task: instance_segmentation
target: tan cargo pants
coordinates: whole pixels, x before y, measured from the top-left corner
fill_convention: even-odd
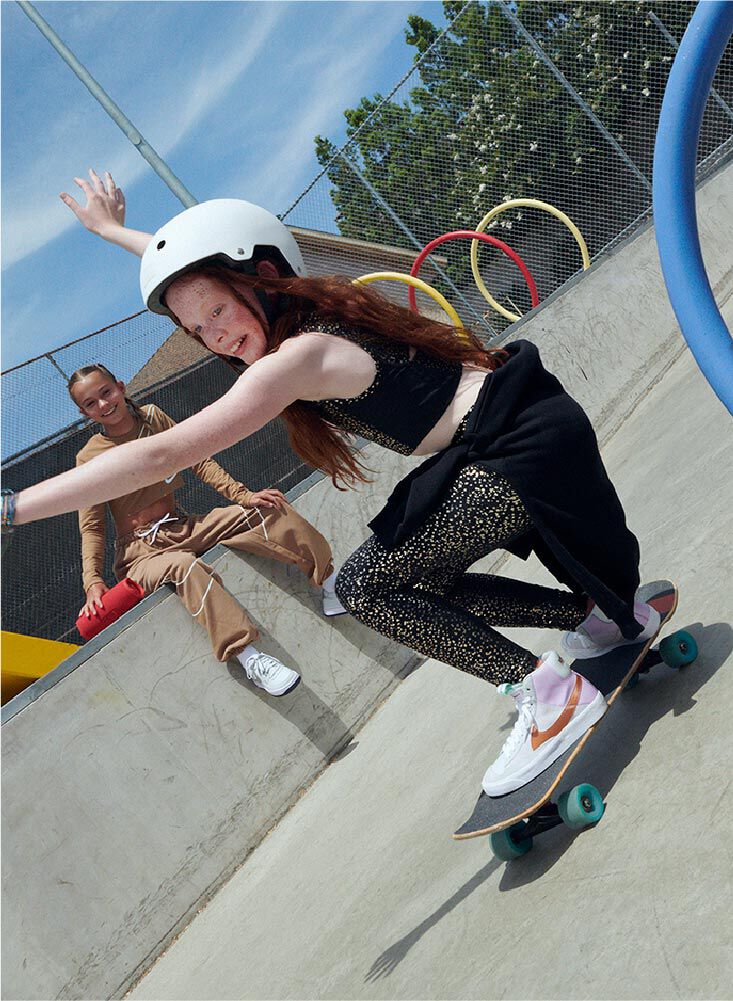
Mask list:
[[[298,566],[314,586],[320,586],[333,571],[331,548],[324,537],[289,505],[284,513],[272,508],[243,508],[237,504],[212,510],[203,516],[169,516],[117,539],[114,569],[119,580],[129,577],[138,582],[148,594],[166,582],[173,583],[186,608],[207,629],[215,657],[224,662],[258,638],[259,633],[238,601],[226,591],[219,576],[198,557],[218,543],[256,555],[268,556],[277,561]]]

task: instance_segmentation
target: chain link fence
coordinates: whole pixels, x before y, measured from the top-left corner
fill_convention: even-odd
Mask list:
[[[409,17],[406,42],[415,48],[415,63],[387,96],[366,97],[347,113],[347,140],[341,147],[320,136],[315,139],[321,171],[280,217],[295,230],[311,274],[340,273],[355,277],[373,269],[408,271],[419,250],[435,237],[456,229],[473,230],[491,208],[513,198],[536,198],[566,213],[581,230],[593,260],[627,237],[650,217],[652,163],[656,125],[669,69],[695,4],[686,2],[514,3],[473,1],[444,3],[450,24],[441,32],[423,18]],[[15,489],[69,468],[92,430],[79,417],[66,392],[66,378],[79,366],[100,360],[121,379],[140,383],[135,399],[156,403],[178,421],[206,405],[231,386],[231,372],[218,361],[188,355],[192,344],[174,336],[168,319],[144,312],[2,374],[3,474]],[[18,534],[7,555],[3,575],[3,628],[32,635],[75,640],[73,622],[83,601],[76,517],[68,516],[28,527]],[[534,208],[521,208],[500,214],[487,231],[519,252],[535,279],[541,303],[579,271],[582,259],[574,237],[555,217]],[[505,333],[511,321],[490,308],[477,289],[470,268],[467,240],[444,243],[425,263],[420,275],[442,292],[486,342]],[[217,459],[253,490],[272,485],[287,491],[311,472],[290,450],[283,428],[277,420]],[[704,120],[699,148],[698,177],[704,179],[729,157],[733,148],[733,56],[730,45],[719,67]],[[479,267],[487,288],[509,313],[524,314],[532,307],[528,290],[515,264],[497,250],[480,245]],[[190,474],[181,501],[186,510],[204,512],[222,501]],[[406,288],[393,285],[382,289],[400,302],[406,301]],[[435,310],[432,301],[417,293],[420,310]]]
[[[652,165],[656,125],[669,70],[695,4],[686,2],[512,3],[472,2],[443,4],[455,18],[442,33],[420,18],[411,18],[406,40],[416,48],[415,64],[387,98],[366,98],[347,114],[347,141],[340,147],[320,137],[315,142],[322,171],[281,217],[291,225],[319,228],[332,212],[334,234],[402,247],[414,254],[436,236],[456,229],[474,230],[488,210],[512,198],[535,198],[564,211],[580,229],[593,260],[630,234],[650,217]],[[541,302],[581,269],[581,255],[572,235],[557,219],[534,208],[521,208],[501,214],[486,230],[518,251],[535,279]],[[503,333],[511,322],[490,308],[477,291],[470,268],[468,242],[460,240],[439,247],[447,262],[439,271],[427,260],[420,274],[451,300],[466,323],[489,339]],[[731,152],[733,131],[733,54],[730,47],[721,62],[703,125],[699,151],[699,178],[706,176]],[[480,245],[479,266],[488,290],[511,314],[527,313],[532,301],[517,267],[498,250]]]

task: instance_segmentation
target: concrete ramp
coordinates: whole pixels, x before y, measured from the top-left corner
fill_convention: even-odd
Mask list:
[[[259,647],[300,670],[304,679],[292,694],[276,700],[251,687],[236,660],[225,666],[213,659],[205,633],[171,592],[162,588],[54,671],[3,707],[3,996],[10,998],[100,998],[119,994],[148,966],[238,865],[418,661],[414,654],[365,628],[349,616],[325,619],[320,612],[320,596],[296,569],[217,547],[207,557],[262,631]],[[362,539],[367,518],[361,504],[375,510],[374,486],[361,495],[339,495],[323,480],[295,504],[325,532],[341,541],[336,553],[340,559]],[[321,495],[327,493],[331,524],[324,524]]]
[[[301,669],[304,681],[279,703],[253,691],[238,672],[212,659],[204,633],[166,591],[147,599],[107,634],[9,703],[3,710],[3,997],[119,998],[171,947],[136,990],[138,997],[725,997],[732,978],[721,951],[726,942],[729,796],[723,780],[731,706],[721,669],[731,650],[728,579],[731,499],[730,419],[690,360],[664,293],[651,229],[647,228],[513,332],[540,343],[545,361],[587,409],[606,448],[605,457],[642,545],[646,578],[677,577],[683,597],[675,625],[694,627],[703,646],[702,663],[663,691],[656,683],[640,695],[641,725],[628,751],[621,733],[598,782],[615,799],[606,825],[574,839],[560,832],[526,869],[500,870],[478,843],[452,843],[449,835],[470,810],[487,756],[500,745],[508,711],[485,685],[433,662],[399,686],[416,662],[411,654],[349,619],[323,620],[316,596],[295,571],[239,554],[215,551],[215,567],[264,632],[261,646]],[[367,465],[382,471],[370,488],[345,496],[317,478],[295,505],[334,542],[338,563],[357,545],[395,480],[414,463],[368,448]],[[703,247],[719,304],[732,301],[733,172],[729,166],[702,187],[699,198]],[[536,566],[512,563],[503,572],[544,580]],[[532,633],[523,638],[539,650],[549,637]],[[313,782],[340,751],[339,761]]]

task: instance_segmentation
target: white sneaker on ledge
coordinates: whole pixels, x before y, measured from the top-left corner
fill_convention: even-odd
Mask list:
[[[324,587],[322,592],[323,610],[324,615],[328,617],[335,616],[347,613],[347,609],[340,602],[334,591],[328,591]]]
[[[335,584],[338,573],[335,569],[330,576],[322,583],[322,593],[323,609],[324,615],[328,617],[346,614],[347,610],[342,604],[336,595],[335,590]]]
[[[248,679],[271,695],[276,696],[281,696],[293,690],[301,679],[298,673],[287,667],[274,657],[260,652],[250,656],[242,663]]]

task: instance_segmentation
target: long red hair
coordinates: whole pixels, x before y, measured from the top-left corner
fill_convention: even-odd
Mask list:
[[[316,315],[324,320],[356,327],[365,338],[385,338],[411,346],[427,354],[463,364],[476,365],[491,372],[504,363],[506,352],[486,348],[474,333],[467,329],[458,331],[452,326],[424,317],[394,303],[369,286],[354,284],[344,276],[304,278],[294,276],[271,278],[241,273],[222,265],[208,263],[195,268],[195,273],[212,277],[226,285],[239,300],[247,305],[240,292],[244,288],[262,290],[288,297],[287,304],[270,326],[267,336],[271,353],[286,340],[298,334],[305,320]],[[346,487],[367,481],[348,434],[326,420],[308,402],[295,402],[287,407],[281,415],[287,427],[292,448],[306,463],[325,472],[339,490],[339,480]],[[243,364],[220,354],[220,357],[241,373]]]

